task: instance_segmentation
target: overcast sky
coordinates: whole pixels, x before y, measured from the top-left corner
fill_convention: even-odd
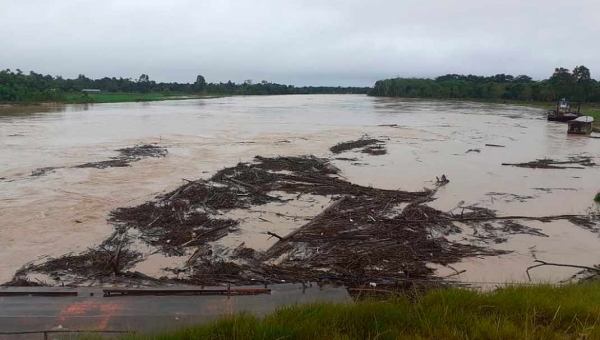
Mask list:
[[[264,80],[297,85],[372,85],[378,79],[397,76],[412,77],[432,77],[448,73],[487,75],[500,73],[529,75],[537,79],[548,78],[556,66],[571,68],[582,64],[590,68],[594,79],[600,70],[600,0],[299,0],[0,0],[0,67],[74,77],[81,73],[93,78],[108,76],[137,77],[146,72],[153,81],[193,82],[197,74],[203,74],[209,82],[255,80]]]

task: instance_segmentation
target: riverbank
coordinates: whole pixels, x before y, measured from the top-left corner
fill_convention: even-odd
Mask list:
[[[581,114],[585,116],[590,116],[594,118],[593,131],[600,132],[600,104],[596,103],[587,103],[582,105]],[[542,109],[550,110],[555,109],[555,105],[551,103],[543,102],[517,102],[516,105],[520,105],[524,106],[533,107],[544,108]]]
[[[581,114],[594,117],[596,121],[600,120],[600,103],[587,103],[583,104],[582,103],[582,107]],[[546,109],[548,110],[555,109],[556,105],[554,103],[544,102],[515,102],[514,105],[519,105],[531,107],[536,107]],[[511,104],[511,102],[507,102],[507,104]],[[595,122],[598,124],[599,122]]]
[[[556,104],[552,102],[537,102],[527,101],[505,100],[493,100],[461,99],[450,100],[450,101],[463,102],[489,103],[492,104],[501,104],[521,106],[534,108],[538,108],[546,110],[551,110],[556,108]],[[582,115],[591,116],[595,119],[594,123],[595,127],[600,130],[600,103],[584,103],[581,110]]]
[[[586,283],[561,286],[515,286],[499,289],[489,293],[482,293],[466,289],[454,288],[433,291],[416,298],[392,297],[384,301],[362,301],[350,304],[324,303],[284,308],[261,319],[247,314],[227,316],[213,323],[151,335],[130,335],[121,338],[134,340],[153,339],[454,339],[600,339],[600,329],[597,325],[600,315],[600,283]]]
[[[64,103],[68,104],[89,103],[108,103],[131,102],[142,102],[157,101],[174,100],[197,99],[206,99],[222,97],[226,95],[212,95],[204,94],[200,95],[180,94],[150,93],[108,93],[86,94],[72,93],[74,94],[66,94]]]
[[[50,101],[34,101],[10,103],[0,103],[0,109],[9,110],[15,108],[26,107],[44,106],[62,104],[76,104],[109,103],[134,102],[149,102],[158,101],[177,100],[200,99],[208,99],[226,97],[230,95],[218,94],[186,94],[180,93],[176,94],[156,93],[93,93],[89,94],[73,93],[66,93],[58,99]]]

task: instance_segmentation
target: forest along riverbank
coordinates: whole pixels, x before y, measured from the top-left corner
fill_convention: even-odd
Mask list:
[[[36,260],[19,270],[25,261],[9,256],[1,276],[14,284],[128,284],[133,285],[253,283],[312,280],[358,286],[370,283],[408,285],[418,282],[437,284],[445,276],[462,281],[527,279],[525,270],[537,260],[588,265],[598,264],[597,220],[585,210],[593,207],[593,189],[587,185],[594,175],[598,153],[582,139],[566,139],[561,127],[536,119],[540,111],[494,105],[390,100],[336,96],[315,98],[225,98],[209,108],[176,102],[146,106],[109,106],[92,114],[76,111],[51,116],[54,122],[67,119],[91,135],[62,140],[29,140],[53,145],[52,156],[2,170],[3,202],[1,209],[9,227],[0,231],[22,245],[52,236],[53,251],[29,246],[27,261]],[[8,152],[28,152],[29,127],[44,127],[46,117],[12,119],[13,138],[8,136],[6,123],[0,131]],[[90,118],[95,125],[112,122],[115,110],[131,110],[111,139],[98,144],[85,123]],[[532,280],[563,280],[578,270],[541,267],[532,271]],[[169,126],[159,111],[176,109],[187,123]],[[347,120],[329,124],[319,109],[336,107]],[[312,124],[298,125],[295,114],[280,114],[300,107],[315,119]],[[135,139],[127,127],[138,124],[137,133],[156,136],[160,125],[159,138]],[[42,231],[27,237],[15,237],[23,227]],[[150,157],[127,154],[135,148],[152,150]],[[67,242],[74,232],[84,236],[75,247]],[[36,190],[36,205],[28,204],[28,189]],[[192,137],[189,125],[200,128],[201,137]],[[262,115],[249,114],[240,107],[255,107]],[[532,169],[521,164],[549,165],[553,168]],[[39,209],[43,215],[27,217],[23,212]],[[219,117],[220,110],[234,113],[235,119]],[[565,164],[576,150],[577,164]],[[554,162],[531,162],[550,155]],[[36,169],[55,168],[31,177]],[[133,137],[123,142],[120,132]],[[204,124],[189,124],[200,117]],[[95,203],[85,208],[93,194]]]

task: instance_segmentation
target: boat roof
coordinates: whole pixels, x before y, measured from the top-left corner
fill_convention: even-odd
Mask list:
[[[581,116],[569,122],[589,123],[592,123],[594,120],[594,118],[590,116]]]

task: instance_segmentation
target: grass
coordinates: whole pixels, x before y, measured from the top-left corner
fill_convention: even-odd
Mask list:
[[[65,94],[65,103],[107,103],[130,102],[158,101],[169,100],[205,98],[210,96],[175,94],[155,93],[92,93],[87,95],[77,93]]]
[[[414,301],[402,298],[385,302],[368,301],[351,304],[337,304],[325,303],[292,307],[279,310],[262,319],[246,314],[226,317],[216,322],[154,335],[129,335],[122,338],[128,340],[159,339],[341,339],[600,339],[600,283],[585,283],[558,287],[546,286],[523,286],[503,288],[491,293],[480,293],[464,289],[448,289],[430,292]]]

